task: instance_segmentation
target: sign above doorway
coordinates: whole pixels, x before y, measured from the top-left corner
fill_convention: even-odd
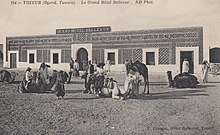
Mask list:
[[[75,28],[61,29],[56,29],[56,34],[67,34],[82,33],[90,33],[105,32],[109,32],[111,31],[111,27],[109,26],[104,26],[102,27],[93,27],[79,28]]]

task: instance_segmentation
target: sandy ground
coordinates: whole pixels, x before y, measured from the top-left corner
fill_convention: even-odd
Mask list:
[[[87,134],[96,135],[103,134],[122,135],[145,134],[149,135],[154,134],[161,134],[186,135],[184,134],[201,135],[205,134],[212,135],[219,135],[220,133],[220,80],[220,76],[210,76],[210,83],[200,83],[197,88],[191,89],[180,89],[168,88],[167,83],[167,79],[165,74],[150,74],[150,95],[140,95],[139,97],[126,100],[119,100],[107,98],[99,98],[91,94],[83,94],[84,87],[83,82],[80,78],[73,78],[71,84],[66,84],[66,97],[62,100],[57,100],[57,98],[54,94],[18,93],[16,90],[22,74],[21,71],[19,76],[14,84],[6,84],[0,83],[0,134],[37,134],[35,135],[44,134],[66,135],[75,134]],[[110,73],[109,75],[118,81],[122,88],[124,81],[125,73]],[[141,90],[143,90],[143,86],[141,86]]]

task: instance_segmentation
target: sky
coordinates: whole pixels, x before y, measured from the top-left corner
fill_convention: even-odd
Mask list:
[[[0,44],[4,42],[6,37],[11,36],[19,36],[55,34],[56,28],[77,28],[99,26],[111,26],[112,31],[143,30],[151,29],[170,28],[187,27],[202,26],[204,31],[204,45],[208,47],[220,47],[220,0],[184,0],[180,1],[174,0],[151,0],[154,4],[135,4],[135,0],[123,0],[128,1],[133,4],[121,5],[111,4],[107,5],[99,4],[94,5],[90,4],[80,4],[81,0],[75,0],[75,5],[28,5],[20,4],[12,5],[10,0],[0,0]],[[19,2],[24,2],[24,0],[13,0]],[[84,1],[99,1],[97,0],[82,0]],[[74,0],[67,0],[73,2]]]

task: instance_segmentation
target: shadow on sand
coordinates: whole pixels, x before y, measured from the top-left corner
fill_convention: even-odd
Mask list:
[[[206,91],[204,90],[199,90],[195,89],[195,90],[190,89],[192,90],[184,89],[186,90],[182,89],[181,90],[179,89],[174,89],[175,91],[164,92],[158,93],[154,93],[139,95],[136,97],[131,97],[131,99],[135,99],[148,100],[152,100],[167,99],[187,99],[187,97],[194,96],[208,96],[210,95],[203,93]]]
[[[67,84],[84,84],[84,82],[80,81],[72,81]]]
[[[200,84],[199,86],[198,84],[196,88],[203,88],[214,87],[218,87],[215,85],[204,84]]]
[[[82,90],[65,90],[65,93],[71,94],[72,93],[82,93],[84,91]]]
[[[204,92],[206,92],[207,91],[203,88],[216,87],[217,87],[216,85],[208,84],[200,84],[195,88],[170,88],[169,87],[170,91],[164,92],[155,93],[145,94],[141,94],[136,97],[132,96],[129,99],[149,100],[153,100],[168,99],[188,99],[189,97],[196,96],[210,96]],[[67,98],[66,100],[76,99],[79,100],[95,99],[106,98],[104,97],[82,97],[78,98]],[[82,90],[66,90],[66,93],[81,93],[84,91]],[[168,84],[162,83],[155,83],[155,85],[166,85]],[[109,98],[108,96],[107,98]]]
[[[64,100],[87,100],[100,99],[100,97],[85,97],[71,98],[65,98],[64,96]]]
[[[14,84],[20,84],[21,81],[14,81],[10,83],[6,82],[0,82],[1,85]]]

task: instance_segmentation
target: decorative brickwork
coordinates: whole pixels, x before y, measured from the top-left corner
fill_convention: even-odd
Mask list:
[[[27,50],[19,50],[19,62],[27,62]]]
[[[118,53],[119,57],[118,62],[120,64],[124,64],[126,59],[131,60],[132,60],[133,56],[132,58],[133,54],[132,56],[133,52],[132,54],[132,49],[119,49],[118,51],[119,55]]]
[[[123,55],[123,51],[124,50],[120,49],[118,51],[118,62],[119,64],[123,64],[123,57],[124,59]]]
[[[98,62],[105,62],[104,57],[104,49],[100,49],[100,61]]]
[[[196,42],[178,42],[176,46],[179,47],[194,47],[198,46],[198,43]]]
[[[43,57],[43,50],[37,50],[37,62],[42,62],[43,60],[42,61]]]
[[[64,34],[44,35],[21,37],[6,37],[6,50],[6,61],[8,60],[7,55],[9,50],[14,50],[19,51],[19,61],[25,61],[25,57],[21,56],[26,53],[21,50],[40,50],[44,49],[47,50],[52,49],[69,50],[73,44],[83,44],[92,43],[92,60],[97,59],[98,62],[104,62],[104,49],[118,49],[118,56],[116,56],[116,60],[118,57],[118,63],[123,65],[126,59],[135,61],[136,60],[143,61],[143,53],[141,48],[159,48],[159,64],[176,64],[176,47],[199,47],[199,64],[203,61],[203,27],[189,27],[187,28],[174,28],[151,30],[125,31],[117,32],[90,33]],[[50,61],[48,53],[38,52],[37,55],[37,61]],[[68,57],[69,53],[64,55],[64,51],[61,61],[66,62],[68,61],[64,57]]]
[[[50,62],[50,50],[37,50],[37,62]]]
[[[9,48],[10,51],[15,51],[19,50],[19,46],[10,46],[10,50]]]
[[[73,34],[72,37],[74,43],[76,40],[76,34]]]
[[[77,37],[77,41],[86,41],[86,34],[78,34]]]
[[[133,61],[137,61],[137,60],[141,62],[143,61],[143,54],[142,49],[133,49]]]
[[[97,63],[100,62],[104,62],[104,49],[93,49],[92,52],[92,59],[93,63],[95,60]]]
[[[61,50],[61,63],[69,63],[71,56],[71,50]]]
[[[169,51],[170,57],[170,59],[171,63],[169,64],[176,64],[176,47],[175,46],[171,46]]]
[[[159,48],[159,64],[162,65],[168,65],[170,63],[170,59],[168,58],[170,58],[169,53],[170,55],[169,50],[169,48]]]
[[[92,61],[94,62],[97,61],[95,62],[100,61],[100,50],[96,50],[98,49],[94,50],[96,49],[92,50]]]

